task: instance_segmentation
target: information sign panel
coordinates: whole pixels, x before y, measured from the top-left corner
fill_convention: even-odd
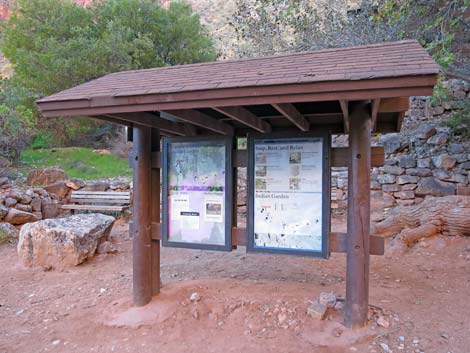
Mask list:
[[[232,207],[231,203],[232,181],[232,164],[231,160],[232,146],[232,139],[223,137],[194,137],[188,138],[163,138],[163,231],[163,246],[219,250],[231,250]]]
[[[269,136],[263,135],[249,137],[248,144],[249,162],[248,169],[248,251],[292,254],[321,257],[328,257],[329,213],[330,208],[329,163],[329,134],[317,135],[303,135],[296,135]]]

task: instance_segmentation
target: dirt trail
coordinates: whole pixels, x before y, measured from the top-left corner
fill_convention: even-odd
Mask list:
[[[0,352],[163,352],[242,352],[247,353],[286,352],[383,352],[385,343],[392,352],[470,353],[470,238],[435,238],[420,243],[408,253],[399,257],[371,257],[370,303],[381,308],[390,327],[380,327],[373,321],[366,330],[350,331],[342,327],[342,312],[334,312],[327,321],[316,321],[305,314],[306,306],[323,291],[332,291],[344,297],[345,283],[345,255],[335,254],[328,260],[309,259],[295,257],[246,254],[244,248],[228,253],[166,248],[162,248],[162,278],[164,286],[161,296],[144,309],[131,309],[131,242],[127,237],[126,223],[117,223],[111,237],[120,251],[114,255],[99,255],[89,262],[70,270],[45,272],[39,269],[24,269],[18,263],[14,245],[0,245]],[[196,291],[202,298],[193,303],[188,299]]]

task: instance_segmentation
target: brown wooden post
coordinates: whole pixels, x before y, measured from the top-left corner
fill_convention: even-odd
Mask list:
[[[371,133],[371,116],[366,102],[359,102],[350,105],[349,134],[349,149],[350,153],[349,160],[348,189],[348,218],[347,222],[348,230],[347,253],[346,298],[344,317],[346,327],[359,328],[367,325],[368,315],[370,233],[370,179],[371,157],[370,149]]]
[[[152,264],[151,243],[151,215],[150,208],[151,174],[151,129],[147,127],[133,125],[133,132],[134,164],[133,183],[133,283],[133,301],[135,306],[142,306],[150,302],[152,295],[151,268]]]
[[[233,167],[232,174],[232,228],[234,227],[238,227],[238,168],[235,164]],[[238,139],[237,137],[233,137],[233,149],[238,152]],[[234,239],[232,238],[232,247],[236,249],[237,245],[234,245]],[[233,231],[232,233],[232,237],[233,237]]]
[[[158,224],[160,221],[160,169],[152,168],[151,173],[151,194],[150,198],[151,208],[151,220],[152,224]],[[157,295],[160,291],[160,241],[156,239],[152,239],[151,244],[151,254],[152,258],[151,271],[152,291],[152,295]],[[152,129],[151,134],[151,151],[153,152],[160,151],[160,134],[158,129]]]

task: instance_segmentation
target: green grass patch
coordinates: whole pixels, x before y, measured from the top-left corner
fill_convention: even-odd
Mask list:
[[[64,170],[71,178],[88,179],[110,178],[120,176],[132,176],[132,171],[128,166],[128,160],[111,155],[101,154],[95,153],[91,148],[84,148],[73,147],[69,148],[59,148],[47,149],[25,150],[22,154],[20,171],[25,175],[31,170],[46,167],[55,167]]]

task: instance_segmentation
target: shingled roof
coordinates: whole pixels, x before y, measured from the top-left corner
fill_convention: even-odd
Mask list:
[[[440,68],[416,41],[402,41],[396,42],[331,49],[295,54],[290,54],[239,60],[233,60],[139,70],[113,73],[36,101],[45,116],[76,115],[97,115],[148,111],[152,112],[179,109],[201,109],[217,107],[285,103],[295,103],[340,100],[354,100],[430,94]]]

